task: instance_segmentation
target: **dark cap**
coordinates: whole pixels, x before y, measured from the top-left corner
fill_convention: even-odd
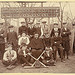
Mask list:
[[[32,22],[27,23],[30,24],[32,24]]]
[[[71,24],[74,26],[75,26],[75,23]]]
[[[63,22],[63,25],[68,24],[65,22]]]
[[[34,35],[37,34],[39,35],[40,34],[36,31],[35,30]]]
[[[21,22],[21,24],[25,23],[26,22]]]
[[[58,23],[54,23],[54,25],[58,25]]]
[[[12,25],[7,28],[13,28],[15,26]]]
[[[3,23],[0,23],[0,25],[3,25]]]
[[[22,35],[24,32],[26,35],[26,31],[22,31]]]
[[[46,23],[46,21],[42,21],[42,23]]]

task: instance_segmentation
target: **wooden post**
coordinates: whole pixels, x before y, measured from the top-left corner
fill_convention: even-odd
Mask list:
[[[3,19],[5,20],[5,36],[6,36],[8,31],[6,30],[8,30],[7,27],[7,19]]]
[[[48,25],[50,31],[51,29],[50,22],[50,18],[48,18]]]
[[[60,4],[60,10],[61,22],[61,28],[63,27],[63,23],[62,25],[63,19],[63,11],[61,5],[61,1]]]
[[[25,6],[22,7],[26,7],[26,3],[22,4]]]
[[[19,23],[19,19],[17,19],[17,35],[18,33]]]
[[[41,2],[41,7],[43,7],[43,2]]]
[[[61,28],[63,27],[63,23],[62,25],[63,21],[63,10],[61,10]]]

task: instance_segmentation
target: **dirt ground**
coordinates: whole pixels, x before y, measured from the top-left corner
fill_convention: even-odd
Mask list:
[[[61,62],[60,61],[59,57],[57,63],[56,61],[56,66],[51,66],[47,68],[28,68],[24,69],[21,65],[15,66],[17,67],[11,70],[6,69],[6,68],[1,62],[0,60],[0,73],[75,73],[75,55],[71,55],[69,58],[69,61],[67,58],[65,63]]]

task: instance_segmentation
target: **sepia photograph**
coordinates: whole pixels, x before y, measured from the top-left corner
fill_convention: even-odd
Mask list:
[[[75,73],[75,1],[44,1],[40,0],[42,1],[0,1],[0,73],[55,73]]]

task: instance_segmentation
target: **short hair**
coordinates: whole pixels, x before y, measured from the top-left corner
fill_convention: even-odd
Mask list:
[[[7,28],[13,28],[15,26],[12,25]]]
[[[74,26],[75,26],[75,23],[71,24]]]
[[[54,23],[54,25],[58,25],[58,23]]]
[[[46,23],[46,21],[42,21],[42,23]]]
[[[68,23],[64,22],[63,25],[67,24]]]
[[[26,22],[21,22],[21,24],[25,23]]]
[[[0,23],[1,27],[3,24],[4,23]]]

